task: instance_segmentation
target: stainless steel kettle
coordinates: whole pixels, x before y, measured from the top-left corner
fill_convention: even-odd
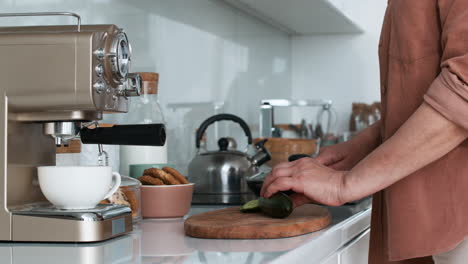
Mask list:
[[[256,154],[250,155],[246,152],[235,150],[228,148],[230,141],[226,138],[220,138],[218,141],[219,150],[202,152],[200,150],[200,142],[207,128],[212,124],[219,121],[232,121],[238,123],[242,128],[247,137],[248,143],[248,149],[252,144],[252,137],[251,132],[247,124],[240,118],[231,114],[219,114],[209,118],[202,123],[196,134],[196,143],[197,153],[193,160],[189,163],[188,174],[190,181],[195,183],[195,189],[193,199],[193,204],[240,204],[256,197],[248,187],[246,182],[246,178],[257,174],[260,166],[271,159],[270,153],[265,149],[264,144],[266,140],[256,144]]]

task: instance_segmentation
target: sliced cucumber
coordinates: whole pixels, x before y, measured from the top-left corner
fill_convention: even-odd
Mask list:
[[[240,211],[244,213],[249,213],[256,212],[260,211],[259,204],[259,200],[252,200],[248,202],[241,206]]]
[[[282,192],[278,192],[271,197],[267,198],[260,197],[258,201],[260,210],[265,214],[270,216],[274,218],[285,218],[289,216],[293,211],[293,203],[290,197]]]

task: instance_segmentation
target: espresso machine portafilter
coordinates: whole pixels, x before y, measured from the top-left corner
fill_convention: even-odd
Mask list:
[[[89,127],[102,117],[103,112],[128,112],[128,96],[138,96],[141,88],[141,80],[137,74],[130,73],[131,49],[126,33],[115,25],[81,25],[80,17],[73,13],[15,13],[11,14],[0,14],[0,18],[23,16],[75,16],[78,20],[77,26],[50,26],[0,27],[0,127],[0,234],[0,240],[11,241],[91,242],[104,240],[132,231],[132,220],[130,207],[116,205],[102,205],[90,210],[59,210],[49,204],[40,190],[37,177],[37,166],[55,165],[55,145],[67,145],[71,139],[80,137],[83,143],[145,145],[162,146],[165,142],[165,127],[161,124],[138,126],[117,126],[109,128]]]

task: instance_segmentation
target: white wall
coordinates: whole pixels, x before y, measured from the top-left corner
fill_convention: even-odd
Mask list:
[[[194,155],[194,129],[205,119],[216,112],[229,112],[239,115],[254,127],[258,121],[258,104],[261,99],[268,97],[289,97],[291,92],[290,65],[290,40],[287,35],[237,11],[218,0],[82,0],[78,1],[56,0],[0,0],[0,12],[65,11],[79,12],[83,19],[83,24],[96,24],[113,23],[125,29],[133,46],[133,71],[155,71],[160,73],[160,99],[165,111],[169,132],[169,161],[183,167]],[[10,25],[60,23],[72,23],[72,19],[42,17],[37,19],[29,18],[1,19],[0,25]],[[224,134],[240,134],[240,130],[236,126],[231,133],[225,130]]]
[[[358,0],[354,1],[332,0],[334,4],[360,26],[365,32],[361,34],[345,34],[302,36],[292,38],[292,98],[316,98],[333,100],[338,114],[337,132],[347,131],[352,102],[369,102],[380,101],[379,84],[378,49],[378,42],[387,0]],[[308,118],[314,120],[315,116],[314,112],[309,110],[297,109],[293,115],[297,123],[302,118]]]

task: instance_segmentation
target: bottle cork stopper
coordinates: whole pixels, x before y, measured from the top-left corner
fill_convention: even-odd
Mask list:
[[[158,94],[158,89],[159,75],[158,73],[150,72],[141,72],[137,74],[139,74],[141,78],[142,82],[142,94]]]

